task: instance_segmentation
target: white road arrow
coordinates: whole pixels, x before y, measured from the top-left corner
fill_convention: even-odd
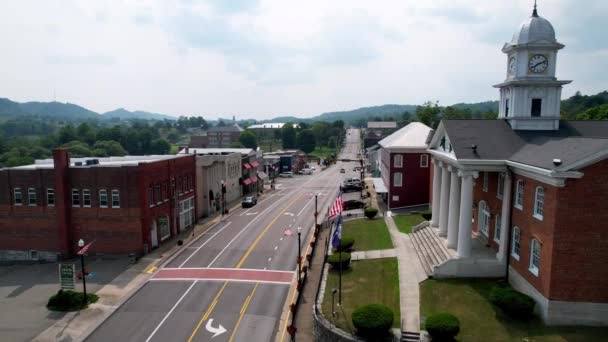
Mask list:
[[[285,214],[284,212],[284,215],[291,216],[295,216],[295,214],[286,212]]]
[[[226,332],[227,331],[220,323],[218,328],[214,328],[212,325],[213,321],[213,318],[209,318],[206,325],[206,330],[214,334],[212,337],[213,338],[214,338]]]
[[[254,212],[252,213],[246,213],[247,216],[253,215],[257,215],[258,213],[259,212]]]

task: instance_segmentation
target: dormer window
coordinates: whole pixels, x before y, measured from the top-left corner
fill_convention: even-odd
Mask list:
[[[531,116],[534,117],[540,117],[541,115],[542,103],[542,99],[540,99],[534,98],[536,99],[532,99],[531,108]]]

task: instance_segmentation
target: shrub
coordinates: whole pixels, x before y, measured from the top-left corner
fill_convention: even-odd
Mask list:
[[[354,238],[348,237],[344,237],[340,239],[340,241],[338,249],[340,251],[347,251],[351,250],[355,242]]]
[[[496,286],[491,290],[489,300],[492,303],[498,307],[508,315],[515,318],[525,319],[531,317],[534,310],[535,302],[531,297],[519,292],[508,286]]]
[[[421,214],[421,215],[424,219],[428,221],[429,220],[432,218],[432,212],[428,210],[427,211],[423,211]]]
[[[69,290],[65,291],[60,289],[55,295],[51,296],[47,304],[47,309],[55,311],[74,311],[82,309],[86,307],[90,303],[94,303],[98,300],[98,296],[96,294],[90,293],[87,294],[87,304],[83,304],[83,293]]]
[[[390,308],[381,304],[371,304],[362,306],[355,309],[352,314],[352,322],[357,330],[357,334],[364,337],[378,337],[386,335],[393,323],[394,315]]]
[[[364,212],[365,216],[369,219],[373,219],[377,214],[378,213],[378,209],[373,207],[367,207]]]
[[[327,261],[332,267],[333,268],[337,270],[340,268],[340,262],[341,260],[343,270],[348,268],[350,263],[351,256],[350,253],[342,252],[338,252],[340,253],[335,253],[329,256],[328,257]]]
[[[438,313],[428,317],[425,324],[426,331],[433,337],[433,341],[449,341],[453,340],[455,336],[459,334],[460,328],[460,323],[457,317],[449,313]]]

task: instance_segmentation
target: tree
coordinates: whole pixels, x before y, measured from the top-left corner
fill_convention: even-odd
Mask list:
[[[247,148],[256,149],[257,147],[257,139],[256,135],[252,131],[246,130],[241,133],[239,140],[241,144],[242,145]]]
[[[78,140],[82,141],[88,144],[94,144],[95,142],[95,133],[91,126],[85,122],[86,123],[81,123],[76,129]]]
[[[430,101],[423,103],[423,106],[418,106],[416,109],[416,115],[419,120],[423,123],[430,127],[435,128],[437,121],[437,115],[441,112],[437,102],[434,103]]]
[[[93,155],[103,157],[112,156],[123,156],[127,154],[126,150],[121,146],[119,142],[115,141],[107,140],[102,141],[98,141],[94,144],[93,149]]]
[[[151,141],[149,149],[147,152],[150,154],[166,154],[170,152],[171,148],[171,146],[166,140],[162,139],[155,139]]]
[[[300,132],[297,137],[297,141],[299,149],[308,154],[315,150],[316,144],[315,140],[315,136],[312,130],[310,129],[305,129]]]
[[[482,113],[482,115],[481,115],[483,119],[496,119],[498,117],[498,113],[497,113],[493,111],[489,111]]]
[[[58,140],[59,144],[65,144],[72,141],[77,140],[77,134],[75,129],[72,125],[68,124],[60,129],[59,134]]]
[[[294,125],[290,123],[286,123],[282,128],[281,130],[282,134],[282,145],[284,149],[295,149],[296,147],[296,132],[293,126]]]
[[[605,104],[589,109],[584,112],[577,115],[576,118],[579,120],[608,120],[608,104]]]
[[[308,123],[304,122],[300,122],[299,121],[298,126],[300,130],[304,130],[310,128],[310,125]]]
[[[93,156],[93,153],[91,149],[88,144],[85,143],[77,140],[73,140],[61,146],[66,149],[70,152],[70,153],[72,157],[88,157]]]

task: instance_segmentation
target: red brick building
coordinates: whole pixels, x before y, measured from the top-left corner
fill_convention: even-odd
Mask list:
[[[393,209],[429,205],[429,194],[430,164],[429,155],[427,151],[427,139],[431,131],[431,128],[419,122],[413,122],[393,133],[379,142],[380,149],[381,179],[375,179],[374,183],[377,192],[381,194],[389,209]]]
[[[34,164],[0,170],[0,238],[0,258],[18,260],[51,260],[72,256],[77,249],[77,241],[82,238],[87,242],[95,240],[90,252],[114,254],[134,253],[143,254],[156,247],[166,239],[193,225],[196,212],[195,201],[195,165],[194,156],[138,156],[95,158],[70,158],[65,150],[53,150],[53,159],[38,161]]]

